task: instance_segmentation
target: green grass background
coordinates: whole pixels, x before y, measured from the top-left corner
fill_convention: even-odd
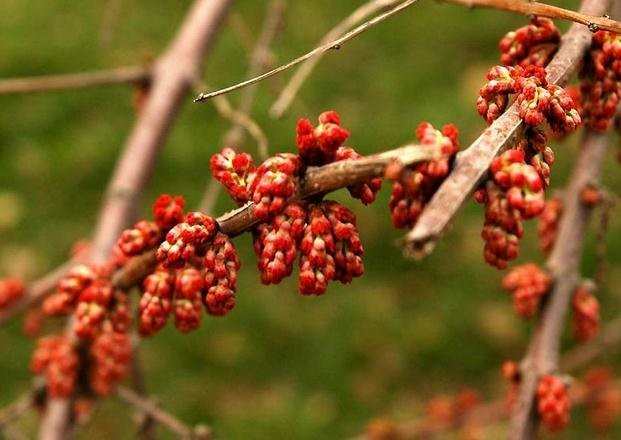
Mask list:
[[[504,358],[521,358],[532,326],[514,317],[508,296],[499,289],[502,274],[482,262],[482,208],[469,201],[433,254],[421,263],[404,259],[394,242],[403,234],[391,227],[387,206],[390,185],[385,185],[376,204],[366,209],[341,190],[333,195],[356,210],[366,251],[364,277],[345,287],[334,284],[322,298],[304,298],[297,294],[295,277],[274,288],[260,285],[248,235],[235,240],[243,261],[236,309],[224,319],[205,319],[200,330],[184,337],[171,327],[141,345],[149,391],[169,410],[187,422],[211,424],[220,438],[342,438],[357,434],[372,417],[384,416],[408,421],[421,416],[426,401],[435,394],[455,392],[467,384],[491,399],[504,391],[497,369]],[[283,120],[271,120],[266,112],[290,72],[261,84],[252,114],[268,134],[271,152],[294,151],[294,121],[332,108],[338,110],[351,133],[350,143],[367,155],[409,142],[419,121],[427,120],[439,126],[450,121],[460,126],[462,145],[468,145],[485,126],[473,106],[486,69],[497,62],[497,42],[504,33],[527,22],[525,18],[495,11],[474,10],[423,0],[324,58]],[[32,280],[66,259],[73,242],[89,237],[108,176],[134,121],[130,87],[114,86],[86,90],[0,97],[0,275],[17,274]],[[191,2],[186,0],[128,0],[121,3],[108,45],[100,43],[106,1],[3,0],[0,17],[0,77],[9,77],[82,71],[141,63],[158,55],[174,34]],[[161,192],[184,194],[191,205],[198,202],[209,176],[208,161],[229,125],[219,118],[211,105],[192,105],[189,96],[163,151],[140,208],[146,213],[152,200]],[[285,27],[273,49],[278,61],[285,61],[313,47],[323,34],[363,1],[345,0],[288,1]],[[17,320],[0,330],[0,404],[6,404],[28,388],[31,377],[27,365],[33,342],[23,337]],[[205,80],[217,87],[244,79],[248,59],[239,34],[228,20],[206,65]],[[98,404],[92,421],[80,430],[79,438],[132,438],[134,430],[130,411],[113,397]],[[619,217],[614,214],[608,239],[610,264],[601,296],[604,320],[619,314],[621,242]],[[579,136],[574,136],[556,149],[553,187],[562,187],[577,151]],[[266,1],[238,0],[233,7],[255,36],[261,27]],[[529,223],[518,262],[544,260],[537,250],[534,224]],[[619,187],[619,167],[611,150],[604,177],[613,190]],[[560,438],[583,438],[589,431],[579,410],[574,423]],[[594,239],[591,233],[584,261],[584,276],[594,274]],[[27,434],[34,435],[37,416],[31,414],[20,423]],[[600,362],[619,366],[620,356],[609,354]],[[487,438],[500,438],[503,426],[488,431]],[[218,213],[233,207],[221,196]],[[255,146],[250,140],[243,147],[252,152]],[[574,345],[566,334],[564,349]]]

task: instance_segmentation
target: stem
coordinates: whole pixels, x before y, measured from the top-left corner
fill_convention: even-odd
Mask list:
[[[547,262],[547,266],[555,282],[553,289],[541,313],[539,323],[531,338],[527,353],[521,365],[520,397],[511,421],[510,439],[532,439],[536,430],[537,422],[534,411],[536,390],[539,379],[542,375],[556,372],[559,365],[559,346],[566,315],[572,295],[580,279],[579,267],[584,244],[584,238],[591,210],[581,202],[581,192],[584,187],[599,180],[608,140],[606,135],[587,131],[580,154],[577,160],[566,192],[563,215],[559,225],[559,231],[556,243]]]

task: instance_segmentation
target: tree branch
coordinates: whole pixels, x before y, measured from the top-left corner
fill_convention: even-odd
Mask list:
[[[583,249],[584,238],[591,210],[581,202],[581,191],[586,185],[598,182],[608,142],[607,135],[586,131],[585,138],[565,195],[563,214],[560,221],[556,243],[547,262],[547,266],[554,280],[554,286],[541,313],[539,323],[533,334],[526,355],[521,364],[520,398],[511,422],[510,439],[528,439],[534,436],[537,422],[534,409],[535,394],[539,378],[543,375],[553,373],[559,368],[559,346],[566,315],[572,295],[580,279],[580,261]]]
[[[478,7],[482,7],[518,13],[524,15],[532,15],[575,22],[586,26],[594,32],[598,30],[607,30],[612,32],[621,33],[621,23],[600,14],[589,15],[588,13],[582,13],[538,2],[525,0],[443,0],[445,1],[466,6],[470,8]]]
[[[197,0],[190,9],[176,37],[168,48],[153,66],[152,85],[148,99],[128,139],[124,150],[109,184],[99,217],[90,251],[90,262],[101,263],[105,261],[119,235],[131,220],[139,197],[150,176],[159,150],[180,107],[183,97],[187,93],[198,76],[205,54],[212,44],[220,24],[232,0]],[[64,438],[70,426],[70,410],[69,399],[50,399],[40,427],[40,438],[47,440],[55,440]],[[72,321],[70,318],[67,331],[71,334]]]
[[[56,75],[16,78],[12,78],[0,80],[0,95],[8,94],[42,92],[84,88],[106,85],[134,83],[150,79],[151,70],[146,67],[132,66],[100,71]]]
[[[406,250],[416,256],[424,256],[430,253],[438,240],[465,201],[476,188],[479,183],[487,174],[490,165],[494,157],[510,147],[522,133],[523,123],[518,113],[517,103],[514,103],[465,150],[458,154],[453,171],[442,184],[422,213],[413,229],[405,237]],[[562,38],[560,48],[546,69],[548,83],[563,85],[578,66],[585,51],[590,46],[591,34],[587,28],[575,23]],[[581,12],[600,16],[608,9],[609,0],[583,0]]]

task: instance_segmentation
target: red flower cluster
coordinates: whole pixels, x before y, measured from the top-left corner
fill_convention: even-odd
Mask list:
[[[566,427],[570,419],[570,400],[566,384],[558,377],[551,375],[545,375],[540,379],[537,390],[537,409],[542,422],[549,430],[553,432],[561,430]]]
[[[0,310],[12,304],[19,299],[24,295],[25,289],[24,285],[20,279],[14,278],[7,278],[3,279],[0,279]]]
[[[81,293],[97,279],[98,275],[94,269],[86,265],[76,265],[58,282],[57,291],[48,297],[43,303],[42,308],[45,314],[49,316],[64,315],[71,313],[75,309]]]
[[[499,44],[501,55],[500,60],[502,64],[510,66],[518,65],[525,67],[530,65],[543,66],[547,65],[556,51],[560,40],[560,33],[552,21],[546,18],[535,17],[531,19],[531,23],[516,30],[507,33],[501,40]]]
[[[580,115],[572,98],[562,87],[547,83],[545,68],[533,65],[525,68],[505,66],[495,66],[486,74],[487,82],[480,90],[480,95],[477,101],[477,111],[490,124],[505,111],[510,100],[510,96],[515,94],[520,116],[526,124],[535,127],[546,121],[554,133],[561,135],[569,133],[575,130],[581,123]]]
[[[550,253],[556,241],[560,219],[562,214],[563,206],[562,200],[558,197],[554,197],[546,201],[545,206],[539,217],[538,229],[539,243],[540,248],[546,255]]]
[[[97,394],[101,396],[107,396],[113,391],[117,383],[119,382],[127,375],[132,357],[132,346],[130,336],[126,333],[119,333],[111,329],[107,329],[96,337],[90,348],[91,369],[89,377],[90,383],[90,388]]]
[[[614,381],[613,373],[610,368],[602,367],[596,367],[588,370],[584,377],[587,393],[585,401],[587,416],[589,421],[597,431],[604,433],[613,425],[615,421],[621,414],[621,390]]]
[[[78,361],[78,357],[69,338],[64,336],[50,336],[39,339],[37,346],[33,353],[30,366],[32,371],[36,374],[40,374],[45,376],[48,393],[53,397],[69,397],[73,392],[77,379]]]
[[[393,225],[398,228],[411,228],[417,221],[425,206],[448,174],[452,163],[459,147],[457,127],[449,123],[443,127],[441,132],[437,130],[428,122],[421,122],[415,132],[420,145],[432,146],[438,149],[439,155],[437,159],[417,164],[400,171],[398,178],[393,183],[392,191],[389,203]]]
[[[594,130],[605,131],[611,126],[619,103],[621,74],[621,40],[618,35],[607,31],[598,31],[593,36],[591,48],[582,72],[581,92],[583,104],[583,116],[588,126]]]
[[[578,287],[574,293],[572,301],[573,315],[573,324],[574,336],[578,341],[585,342],[596,336],[599,330],[600,319],[599,308],[599,303],[597,299],[594,295],[594,284],[589,282],[584,282]]]
[[[533,316],[538,308],[542,297],[546,295],[550,289],[552,281],[549,275],[535,264],[530,263],[514,267],[503,279],[502,284],[504,289],[508,291],[513,295],[514,305],[516,312],[523,317],[528,318]]]
[[[251,156],[226,148],[211,158],[211,166],[215,177],[227,190],[236,203],[242,204],[252,200],[255,204],[253,213],[261,222],[253,230],[255,252],[258,259],[258,266],[263,284],[276,284],[291,274],[296,257],[300,254],[300,270],[299,281],[301,293],[318,295],[324,293],[330,280],[336,279],[346,284],[363,273],[362,249],[353,213],[336,202],[322,202],[320,195],[310,204],[290,200],[296,189],[296,180],[308,166],[319,166],[342,160],[355,160],[363,157],[352,148],[343,145],[350,133],[341,126],[339,115],[333,111],[326,111],[319,116],[319,125],[315,127],[308,119],[300,119],[297,124],[296,139],[299,155],[282,154],[269,158],[255,169]],[[376,178],[348,187],[350,194],[366,204],[373,202],[381,186],[381,179]],[[213,304],[213,310],[226,310],[233,305],[227,283],[220,282],[213,290],[214,296],[208,295],[208,304]],[[231,260],[232,267],[238,267],[238,263]]]

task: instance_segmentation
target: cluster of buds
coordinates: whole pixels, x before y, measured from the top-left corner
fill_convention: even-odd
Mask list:
[[[582,72],[581,92],[583,105],[583,115],[587,124],[592,130],[605,131],[611,126],[620,100],[621,62],[621,40],[618,35],[607,31],[598,31],[593,36],[590,50]]]
[[[544,426],[549,430],[553,432],[560,431],[568,425],[570,418],[570,400],[567,386],[560,377],[552,375],[546,375],[540,378],[536,393],[538,414]]]
[[[90,387],[95,393],[101,396],[107,396],[113,391],[115,387],[127,374],[129,370],[133,352],[130,336],[126,333],[115,332],[112,328],[108,328],[95,338],[90,348],[90,373],[89,375]]]
[[[94,268],[86,265],[77,265],[71,269],[58,283],[56,292],[46,298],[42,306],[44,313],[49,316],[67,315],[73,311],[78,302],[81,293],[93,283],[99,277]]]
[[[389,205],[393,225],[398,228],[411,228],[417,221],[425,206],[448,174],[452,163],[459,147],[457,128],[451,124],[444,125],[442,131],[436,130],[429,122],[421,122],[416,130],[416,136],[420,144],[436,148],[438,152],[438,158],[430,161],[417,164],[398,171],[395,176],[387,175],[394,180]]]
[[[464,388],[457,394],[453,396],[447,395],[440,395],[433,398],[426,404],[426,418],[431,426],[461,426],[470,413],[480,404],[481,400],[479,393],[475,390],[471,388]]]
[[[505,405],[508,411],[512,411],[518,401],[521,378],[521,374],[519,366],[514,360],[505,360],[501,366],[501,372],[502,376],[507,382],[509,386],[505,399]]]
[[[616,420],[621,414],[621,389],[615,382],[613,374],[610,368],[602,367],[595,367],[588,370],[584,377],[584,381],[586,389],[586,397],[585,402],[588,421],[599,432],[603,433],[609,430]]]
[[[78,356],[69,338],[65,336],[49,336],[40,339],[33,353],[30,366],[32,371],[36,374],[45,376],[47,389],[50,396],[59,398],[70,396],[75,388],[78,372]]]
[[[542,251],[546,255],[550,253],[556,241],[560,219],[562,214],[563,203],[560,197],[554,197],[546,201],[545,206],[539,217],[538,228],[539,246]]]
[[[282,154],[269,158],[256,168],[251,156],[245,153],[236,153],[232,148],[226,148],[211,158],[211,166],[214,176],[226,189],[238,206],[250,201],[254,202],[253,214],[261,222],[253,228],[254,248],[257,258],[263,284],[277,284],[292,273],[294,263],[299,254],[299,283],[301,294],[319,295],[325,292],[329,281],[336,280],[346,283],[361,275],[364,269],[362,258],[363,250],[355,224],[355,215],[345,207],[335,202],[321,201],[321,196],[315,197],[312,203],[295,202],[291,200],[296,188],[296,181],[308,166],[319,166],[342,160],[356,160],[362,157],[355,149],[343,145],[350,133],[342,127],[339,115],[333,111],[327,111],[318,116],[319,123],[316,127],[307,119],[299,119],[296,129],[296,141],[299,154]],[[218,310],[226,310],[234,304],[230,286],[217,277],[219,281],[212,287],[208,281],[206,288],[212,290],[214,295],[207,295],[207,303],[214,313]],[[373,202],[381,186],[381,179],[374,178],[348,187],[350,194],[365,204]],[[166,298],[161,301],[153,299],[153,309],[162,310],[166,308]],[[239,266],[238,260],[228,259],[234,273]]]
[[[3,279],[0,279],[0,310],[11,305],[18,300],[23,296],[25,292],[25,288],[23,283],[20,279],[14,278],[7,278]]]
[[[550,19],[538,17],[533,17],[528,25],[521,27],[514,31],[509,32],[500,40],[499,47],[501,54],[500,60],[503,65],[512,66],[518,65],[524,67],[532,65],[543,67],[547,65],[558,48],[560,37],[560,33],[554,24]]]
[[[478,113],[490,124],[504,112],[509,104],[511,95],[515,95],[520,116],[528,126],[535,127],[547,122],[552,131],[560,136],[574,131],[581,123],[581,118],[576,105],[570,94],[561,87],[547,83],[546,74],[545,68],[533,65],[528,67],[494,66],[486,75],[487,82],[480,90],[476,105]]]
[[[515,311],[521,316],[525,318],[529,318],[533,316],[538,309],[541,299],[549,292],[552,282],[551,277],[537,265],[533,263],[529,263],[514,267],[503,279],[502,287],[513,295],[514,305]]]
[[[600,320],[599,307],[599,303],[594,294],[595,286],[591,281],[585,281],[577,288],[573,295],[572,301],[573,319],[573,330],[574,336],[578,341],[585,342],[591,339],[597,335],[599,328]]]

